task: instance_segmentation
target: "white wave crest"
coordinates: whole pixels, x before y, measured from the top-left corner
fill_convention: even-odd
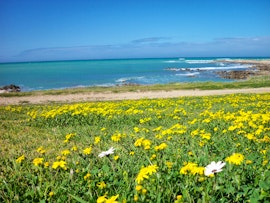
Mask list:
[[[215,61],[213,60],[185,60],[186,63],[193,64],[203,64],[212,63]]]
[[[120,78],[114,81],[117,83],[123,83],[128,82],[132,80],[139,80],[145,77],[143,76],[140,76],[136,77],[128,77]]]
[[[229,66],[225,67],[226,66],[216,67],[203,67],[191,68],[189,69],[194,71],[195,70],[205,71],[210,70],[224,70],[239,69],[246,69],[251,67],[251,65],[237,65],[233,66]]]
[[[199,75],[197,74],[201,74],[198,72],[193,72],[195,73],[190,73],[180,74],[176,74],[174,75],[183,76],[190,76],[188,77]]]

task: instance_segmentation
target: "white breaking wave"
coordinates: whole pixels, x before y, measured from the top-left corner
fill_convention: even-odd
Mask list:
[[[103,87],[112,87],[116,85],[112,83],[104,83],[102,84],[95,84],[90,86]]]
[[[164,63],[176,63],[180,61],[172,60],[167,60],[169,61],[164,61]]]
[[[180,74],[176,74],[174,75],[185,76],[195,76],[201,73],[197,72],[193,72],[195,73],[190,73]]]
[[[144,76],[141,76],[137,77],[130,77],[120,78],[115,81],[117,83],[123,83],[128,82],[132,80],[139,80],[143,78],[144,78]]]
[[[188,69],[192,70],[203,70],[201,71],[206,70],[224,70],[239,69],[244,69],[249,68],[252,66],[250,65],[238,65],[234,66],[230,66],[224,67],[225,66],[219,67],[205,67],[191,68]]]
[[[177,60],[169,60],[163,62],[165,63],[181,63],[185,62],[185,58],[180,58]]]
[[[184,60],[179,60],[181,59],[177,60],[172,60],[164,61],[164,63],[182,63],[186,61]]]
[[[215,61],[213,60],[185,60],[186,63],[193,64],[203,64],[212,63]]]

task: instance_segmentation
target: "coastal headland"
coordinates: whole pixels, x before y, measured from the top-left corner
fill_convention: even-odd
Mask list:
[[[243,70],[225,71],[220,71],[218,74],[222,77],[228,79],[246,79],[249,77],[253,76],[270,75],[270,60],[242,60],[238,59],[240,60],[218,60],[218,62],[225,63],[230,63],[243,64],[252,65],[252,67],[247,70]]]
[[[270,60],[253,60],[233,59],[223,59],[219,60],[216,60],[211,63],[238,64],[243,65],[247,65],[250,67],[246,70],[233,70],[217,71],[217,73],[221,78],[230,79],[235,79],[237,80],[246,79],[253,76],[261,76],[270,75]],[[205,71],[207,70],[199,69],[194,69],[173,67],[169,67],[164,70],[173,71],[177,71],[181,70],[190,71]],[[190,74],[190,77],[196,77],[192,74]]]

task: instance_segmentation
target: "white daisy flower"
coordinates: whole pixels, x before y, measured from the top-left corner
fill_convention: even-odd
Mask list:
[[[113,154],[115,149],[114,149],[112,146],[109,150],[101,152],[98,156],[98,157],[103,158],[101,157],[107,156],[111,154]]]
[[[226,164],[225,162],[219,161],[217,163],[214,161],[213,160],[210,164],[205,167],[205,169],[204,173],[206,176],[210,176],[211,175],[222,171],[222,169]]]

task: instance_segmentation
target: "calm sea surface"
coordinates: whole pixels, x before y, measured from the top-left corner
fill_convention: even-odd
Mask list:
[[[161,58],[157,59],[125,59],[103,60],[64,61],[46,62],[4,63],[0,64],[0,86],[12,84],[19,85],[22,89],[22,91],[26,91],[50,89],[56,89],[86,86],[108,86],[121,85],[133,83],[145,85],[146,84],[163,84],[175,82],[217,81],[230,81],[219,77],[217,72],[222,70],[247,69],[248,65],[233,64],[227,63],[222,63],[215,60],[221,59],[223,58]]]

